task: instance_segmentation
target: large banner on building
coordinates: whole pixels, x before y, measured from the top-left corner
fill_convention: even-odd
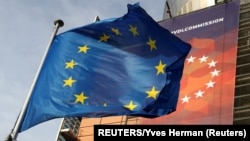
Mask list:
[[[181,83],[181,88],[176,111],[168,115],[154,119],[150,119],[140,118],[140,124],[233,124],[233,119],[234,97],[236,68],[237,48],[238,27],[239,19],[239,10],[240,4],[239,0],[235,0],[230,2],[212,7],[201,10],[185,15],[168,20],[160,22],[160,25],[169,30],[174,34],[192,45],[192,48],[186,60],[183,76]]]

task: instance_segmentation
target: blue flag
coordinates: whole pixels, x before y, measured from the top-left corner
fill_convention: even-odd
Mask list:
[[[19,130],[21,132],[42,122],[56,118],[67,117],[102,117],[124,115],[151,118],[157,117],[171,113],[175,111],[177,103],[184,64],[185,59],[190,50],[191,46],[178,38],[162,27],[150,17],[141,6],[137,3],[133,5],[128,4],[128,12],[124,16],[100,21],[84,26],[67,31],[56,36],[49,50],[35,85]]]

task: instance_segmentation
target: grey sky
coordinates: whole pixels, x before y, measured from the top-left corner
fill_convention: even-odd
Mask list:
[[[59,18],[63,20],[65,24],[62,28],[59,29],[59,33],[77,27],[92,23],[97,15],[102,19],[121,17],[127,12],[127,3],[133,4],[137,2],[140,2],[141,7],[145,9],[156,21],[162,20],[165,0],[85,0],[0,0],[0,62],[1,60],[0,74],[0,140],[4,140],[13,127],[19,112],[20,111],[32,83],[39,65],[48,43],[54,26],[53,21]],[[54,141],[61,121],[61,119],[55,119],[40,124],[23,132],[18,135],[18,141]]]

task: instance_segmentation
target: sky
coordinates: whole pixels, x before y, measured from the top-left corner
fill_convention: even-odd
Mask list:
[[[141,7],[145,9],[148,14],[155,20],[158,21],[162,20],[164,11],[165,0],[93,0],[14,0],[0,0],[0,63],[1,61],[0,73],[0,140],[4,140],[14,127],[18,115],[22,107],[33,82],[39,66],[48,44],[49,40],[54,28],[54,22],[56,19],[60,19],[64,21],[64,26],[59,29],[58,33],[59,33],[94,22],[95,17],[99,16],[101,20],[106,19],[120,17],[127,13],[127,4],[133,4],[139,2]],[[62,119],[58,118],[42,123],[18,134],[17,139],[19,141],[55,141]]]

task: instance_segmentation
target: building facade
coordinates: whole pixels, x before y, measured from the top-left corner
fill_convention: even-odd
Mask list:
[[[238,41],[237,56],[236,79],[235,89],[234,106],[234,113],[233,124],[250,124],[250,75],[249,71],[250,67],[250,55],[249,57],[250,49],[249,50],[250,45],[250,0],[240,0],[240,19],[239,24]],[[199,2],[192,0],[177,0],[179,1],[171,0],[166,0],[166,4],[163,19],[168,19],[172,17],[180,16],[191,12],[212,6],[218,4],[222,4],[225,2],[229,2],[232,0],[199,0]]]
[[[241,0],[240,13],[240,20],[239,24],[237,56],[236,78],[234,102],[234,111],[233,124],[250,124],[250,69],[250,56],[249,58],[250,50],[250,0]],[[114,124],[118,125],[135,124],[139,124],[139,117],[117,116],[115,117],[93,118],[80,118],[82,117],[74,118],[67,118],[63,119],[62,123],[59,129],[57,141],[93,141],[93,125],[98,124]],[[217,4],[220,4],[224,2],[223,0],[199,0],[198,4],[196,0],[167,0],[166,3],[163,19],[167,19],[181,15]]]
[[[215,5],[215,3],[219,3],[213,0],[180,0],[166,0],[166,4],[164,10],[163,16],[163,20],[182,15],[198,10]]]
[[[234,108],[234,118],[233,120],[234,124],[250,124],[250,74],[249,69],[250,71],[250,0],[241,0],[240,15],[239,27],[238,38],[237,58],[236,79],[235,93]]]

